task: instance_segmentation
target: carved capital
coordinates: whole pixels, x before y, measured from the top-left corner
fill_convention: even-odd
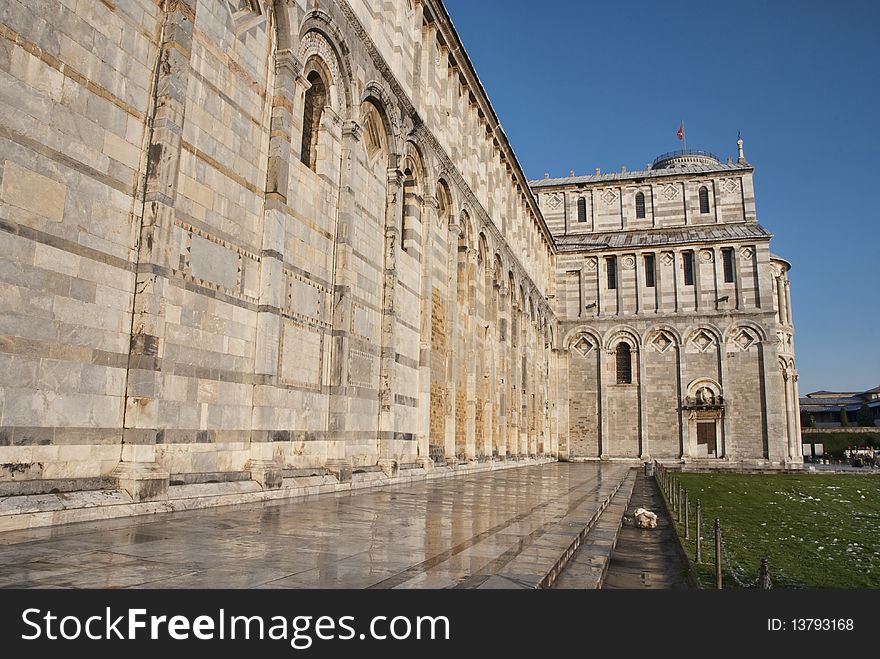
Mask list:
[[[296,80],[302,76],[303,69],[303,65],[290,49],[284,49],[276,52],[275,57],[275,69],[276,75],[287,75]]]
[[[395,167],[387,169],[387,182],[389,187],[389,191],[401,188],[404,182],[404,173],[399,169]]]
[[[355,121],[347,121],[343,127],[343,137],[350,138],[355,141],[360,141],[363,134],[363,128]]]

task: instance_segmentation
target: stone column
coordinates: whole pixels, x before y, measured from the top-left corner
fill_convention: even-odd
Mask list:
[[[486,327],[486,362],[484,368],[484,372],[486,395],[486,409],[484,413],[485,426],[486,450],[489,457],[495,458],[500,457],[498,425],[497,417],[499,407],[498,403],[499,391],[497,384],[497,374],[499,370],[498,357],[497,312],[498,295],[496,283],[493,276],[489,282],[491,261],[487,258],[486,265],[487,269],[486,274],[488,289],[486,293],[486,303],[487,317],[485,321]]]
[[[508,414],[510,419],[509,444],[510,455],[518,456],[522,453],[521,448],[519,424],[521,412],[521,379],[520,372],[521,360],[519,356],[521,338],[519,306],[512,291],[511,296],[510,362],[509,373],[510,383],[508,390],[510,397]]]
[[[635,359],[637,366],[638,415],[639,457],[645,461],[650,461],[649,434],[648,429],[646,403],[648,394],[646,384],[646,371],[645,367],[646,351],[643,346],[635,348]]]
[[[520,325],[521,329],[518,350],[518,386],[520,390],[519,399],[519,426],[520,454],[528,458],[530,452],[529,439],[529,399],[531,392],[529,374],[531,363],[529,352],[528,321],[527,309],[522,308],[519,312]]]
[[[342,481],[350,479],[352,467],[351,449],[346,439],[351,409],[351,399],[349,395],[351,334],[353,308],[352,287],[357,274],[352,271],[353,251],[352,240],[356,234],[352,225],[358,221],[357,200],[355,190],[354,172],[350,164],[353,152],[362,138],[362,127],[354,121],[347,121],[342,126],[342,160],[335,235],[335,259],[333,265],[330,345],[329,394],[327,429],[328,439],[336,444],[336,449],[332,455],[327,455],[326,467]]]
[[[549,364],[548,403],[549,407],[548,426],[549,455],[558,460],[560,459],[560,417],[562,406],[562,402],[560,398],[560,377],[561,363],[566,356],[554,346],[552,342],[548,344]]]
[[[570,368],[571,352],[563,347],[553,349],[556,356],[556,378],[557,384],[555,398],[557,425],[556,432],[557,436],[558,450],[557,458],[565,462],[571,457],[570,438],[569,404],[570,396]]]
[[[418,454],[417,463],[424,468],[432,470],[434,463],[430,456],[431,380],[431,349],[433,282],[433,242],[432,238],[439,204],[435,196],[428,196],[424,199],[421,223],[422,244],[421,249],[421,280],[420,287],[421,305],[419,356],[418,427]]]
[[[788,325],[792,325],[793,323],[791,302],[790,285],[790,280],[786,278],[784,281],[784,285],[786,309],[786,314],[785,319],[783,322]]]
[[[498,286],[498,313],[497,326],[498,342],[498,366],[495,378],[489,385],[498,389],[498,426],[497,430],[498,436],[499,457],[505,458],[509,452],[508,437],[508,431],[510,400],[509,401],[510,373],[509,362],[510,338],[509,334],[510,330],[509,319],[510,289],[506,284],[502,283]]]
[[[681,408],[680,417],[680,457],[685,460],[693,455],[695,446],[692,447],[691,430],[691,414],[687,411]],[[686,349],[686,343],[677,347],[677,380],[680,405],[684,405],[685,400],[687,393],[686,387],[687,383],[684,378],[684,357]]]
[[[721,388],[721,392],[723,397],[728,378],[727,346],[722,337],[722,341],[718,346],[719,378],[719,384]],[[720,435],[716,444],[716,457],[721,458],[727,458],[727,442],[729,426],[728,415],[723,412],[720,422],[717,426],[720,426]]]
[[[760,399],[764,404],[765,414],[764,441],[768,458],[774,462],[783,462],[788,454],[788,435],[786,407],[787,387],[784,376],[780,371],[780,366],[776,350],[771,348],[769,342],[760,342],[761,387]],[[778,438],[785,438],[785,443],[778,441]]]
[[[791,403],[790,380],[788,369],[782,366],[782,372],[785,419],[785,430],[787,451],[786,460],[790,459],[793,452],[792,444],[793,442],[793,431],[791,419]]]
[[[378,441],[378,453],[380,461],[393,460],[395,451],[394,441],[396,425],[395,402],[394,398],[396,378],[396,328],[397,322],[395,309],[398,260],[401,236],[400,231],[402,216],[402,198],[404,178],[403,173],[396,167],[388,170],[385,214],[383,288],[379,396]]]
[[[165,309],[166,289],[173,270],[179,266],[179,247],[174,240],[174,225],[182,135],[184,125],[194,23],[196,18],[196,0],[178,0],[165,10],[163,39],[160,48],[145,184],[144,204],[139,232],[137,266],[122,441],[121,461],[112,473],[119,487],[138,500],[161,497],[168,491],[169,473],[156,462],[156,440],[159,429],[159,402],[163,396],[164,378],[161,368],[165,347]]]
[[[540,408],[541,399],[537,371],[542,365],[541,352],[538,348],[539,342],[538,320],[534,319],[529,322],[530,335],[527,349],[531,356],[531,363],[527,372],[530,384],[529,397],[530,414],[529,427],[529,456],[537,456],[539,452],[538,447],[539,419],[541,412]]]
[[[283,464],[274,458],[274,447],[269,435],[272,428],[260,428],[257,388],[277,377],[278,357],[280,334],[280,315],[284,307],[284,227],[286,222],[291,150],[293,110],[298,90],[307,83],[301,76],[302,66],[290,50],[282,50],[275,53],[275,70],[265,199],[262,227],[259,302],[256,324],[255,373],[255,405],[252,415],[250,456],[246,467],[252,479],[266,489],[281,487]]]
[[[778,322],[784,326],[787,322],[787,316],[785,304],[785,296],[783,279],[782,274],[775,278],[778,312],[777,314],[778,318]]]
[[[458,308],[458,245],[461,228],[455,224],[451,223],[448,228],[448,284],[446,309],[447,313],[447,343],[446,374],[447,384],[445,438],[445,453],[447,465],[457,465],[456,444],[456,432],[462,430],[456,428],[456,408],[457,380],[456,376],[458,364],[456,354],[456,346],[458,338],[458,324],[463,310]]]
[[[802,463],[803,459],[802,431],[800,418],[799,399],[799,388],[798,386],[799,374],[797,370],[793,369],[791,375],[791,381],[792,393],[791,397],[792,403],[792,411],[793,427],[795,440],[792,445],[792,451],[790,457],[793,462]]]
[[[476,395],[477,361],[476,357],[477,339],[477,322],[478,318],[476,306],[477,302],[475,274],[477,270],[477,249],[469,248],[467,254],[467,312],[468,318],[466,327],[467,363],[468,372],[467,383],[467,416],[466,439],[466,456],[468,460],[475,460],[477,456],[476,437]]]

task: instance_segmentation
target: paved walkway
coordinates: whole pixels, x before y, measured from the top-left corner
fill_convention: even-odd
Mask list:
[[[686,578],[686,567],[678,553],[672,523],[664,507],[660,492],[653,478],[648,478],[641,471],[637,477],[633,494],[626,512],[627,522],[620,530],[603,585],[607,589],[683,589],[689,587]],[[658,514],[658,527],[654,529],[640,529],[632,523],[634,511],[641,506]]]
[[[351,495],[328,495],[282,503],[269,503],[87,523],[0,534],[0,587],[148,588],[441,588],[465,586],[494,574],[515,579],[508,568],[529,551],[539,554],[541,536],[552,537],[574,514],[597,509],[628,472],[625,466],[555,463],[383,488]]]

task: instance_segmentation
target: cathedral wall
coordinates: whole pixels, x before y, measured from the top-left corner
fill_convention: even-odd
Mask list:
[[[74,478],[85,487],[99,487],[120,460],[136,269],[142,171],[145,163],[146,124],[162,17],[155,1],[134,0],[110,13],[102,3],[35,3],[11,0],[0,9],[0,233],[0,465],[0,486],[12,487],[15,481],[41,479],[63,491]]]
[[[0,49],[3,125],[0,141],[1,303],[0,459],[4,492],[48,490],[119,487],[137,499],[163,496],[168,483],[184,485],[249,480],[269,490],[300,473],[331,473],[341,480],[363,470],[396,476],[399,469],[552,453],[557,445],[548,421],[549,331],[556,321],[545,297],[552,286],[552,244],[527,183],[442,5],[432,2],[186,0],[162,5],[146,0],[116,4],[51,1],[39,14],[27,3],[13,0],[4,7]]]

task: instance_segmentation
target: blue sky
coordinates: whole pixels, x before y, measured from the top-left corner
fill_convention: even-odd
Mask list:
[[[682,148],[675,135],[681,120],[685,122],[689,148],[708,149],[723,158],[735,154],[737,131],[742,131],[747,159],[756,167],[755,182],[759,222],[775,234],[771,249],[794,263],[791,275],[800,391],[868,389],[880,384],[880,303],[878,299],[880,151],[880,2],[843,0],[835,3],[787,0],[724,2],[634,0],[626,3],[561,0],[446,0],[446,5],[526,174],[531,178],[593,172],[642,168],[662,152]]]

